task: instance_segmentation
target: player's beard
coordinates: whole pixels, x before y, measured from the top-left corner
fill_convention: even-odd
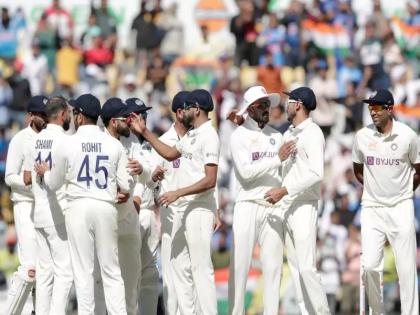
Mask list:
[[[40,117],[35,116],[32,121],[31,125],[33,125],[38,132],[39,132],[45,128],[47,124],[45,120]]]
[[[185,128],[188,130],[192,127],[193,115],[189,115],[186,113],[184,113],[182,120],[182,122]]]
[[[69,130],[71,121],[71,117],[67,117],[67,119],[63,122],[63,126],[62,126],[65,131],[68,131]]]
[[[117,132],[120,136],[129,137],[130,133],[130,130],[127,124],[123,125],[122,124],[118,124],[117,127]]]

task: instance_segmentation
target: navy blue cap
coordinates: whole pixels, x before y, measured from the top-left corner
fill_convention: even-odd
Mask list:
[[[130,98],[125,101],[127,108],[128,113],[134,113],[138,114],[146,112],[146,111],[151,109],[153,107],[147,106],[146,106],[144,102],[141,99],[137,98]]]
[[[394,101],[393,96],[391,92],[385,89],[377,89],[369,98],[369,99],[362,100],[362,102],[372,104],[378,104],[390,106],[394,105]]]
[[[112,118],[123,117],[127,117],[129,114],[126,104],[119,98],[115,97],[113,97],[109,99],[103,104],[101,111],[101,116],[103,120],[108,120]]]
[[[295,89],[290,92],[282,92],[287,95],[288,95],[290,99],[302,102],[303,105],[310,111],[315,109],[317,105],[316,98],[314,93],[313,90],[307,87],[300,87],[296,89]]]
[[[78,111],[84,115],[93,118],[98,118],[101,113],[101,108],[99,100],[94,96],[91,94],[83,94],[76,99],[74,100],[70,100],[69,103],[72,106]]]
[[[182,109],[189,93],[188,91],[179,91],[174,97],[172,101],[172,112],[176,113],[177,109]]]
[[[185,101],[186,105],[197,105],[202,109],[207,112],[211,112],[213,110],[214,106],[213,101],[211,95],[207,90],[201,89],[196,89],[189,93]]]
[[[49,99],[46,96],[42,95],[36,95],[38,96],[31,97],[27,105],[27,112],[38,113],[45,113],[46,111],[46,105]]]

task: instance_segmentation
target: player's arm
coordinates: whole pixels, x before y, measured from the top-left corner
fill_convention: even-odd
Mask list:
[[[181,153],[177,149],[176,147],[172,147],[167,145],[158,138],[154,133],[150,131],[146,128],[144,119],[139,115],[131,114],[135,117],[132,121],[131,125],[131,129],[137,136],[142,135],[150,144],[156,151],[160,155],[168,161],[172,161],[180,157]]]
[[[231,139],[231,147],[232,157],[236,175],[239,181],[244,182],[248,182],[254,180],[263,175],[270,170],[278,168],[282,166],[282,161],[286,160],[295,147],[295,142],[290,142],[283,144],[276,158],[270,159],[266,159],[262,160],[255,164],[251,164],[249,155],[252,154],[247,146],[240,139],[240,137],[236,137],[232,136]]]
[[[50,190],[55,191],[59,189],[64,185],[65,181],[66,174],[67,168],[67,158],[69,155],[66,149],[69,147],[67,141],[63,141],[55,146],[53,146],[51,153],[52,159],[51,170],[46,162],[44,162],[35,164],[35,170],[38,176],[43,177],[44,181],[44,185],[50,189]]]
[[[364,168],[363,164],[361,164],[353,162],[353,168],[354,174],[357,180],[363,185],[363,172]]]
[[[120,192],[124,194],[129,193],[131,194],[134,188],[135,183],[133,178],[129,173],[127,167],[128,163],[128,159],[124,151],[124,150],[123,146],[119,143],[118,144],[119,152],[118,156],[117,167],[116,178],[118,187]]]
[[[5,173],[5,183],[10,187],[16,189],[29,189],[28,185],[25,184],[24,178],[24,174],[20,172],[22,166],[24,162],[24,151],[25,149],[22,143],[18,143],[18,139],[14,138],[10,142],[8,150]]]
[[[353,144],[352,152],[353,168],[354,174],[357,180],[363,185],[364,181],[363,182],[364,160],[363,154],[359,147],[358,142],[358,135],[357,133]]]
[[[318,135],[314,134],[310,141],[306,142],[304,149],[308,159],[306,176],[297,179],[293,182],[288,184],[285,192],[292,197],[306,190],[312,186],[322,181],[324,174],[324,153],[325,141],[321,132],[320,131]]]
[[[189,186],[181,188],[175,191],[168,192],[161,195],[158,199],[159,205],[167,205],[184,196],[196,194],[204,192],[210,189],[215,188],[217,180],[217,176],[218,164],[205,164],[205,175],[202,179],[195,183]]]
[[[414,132],[410,142],[409,149],[409,159],[415,171],[414,177],[413,180],[413,190],[416,190],[420,183],[420,146],[419,141],[415,133],[414,135]]]

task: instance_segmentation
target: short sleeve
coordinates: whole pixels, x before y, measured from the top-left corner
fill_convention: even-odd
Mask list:
[[[417,138],[415,134],[412,135],[409,145],[409,150],[408,155],[409,153],[409,159],[412,164],[416,164],[420,163],[420,143],[419,145],[420,140]]]
[[[359,164],[363,164],[364,158],[363,160],[363,155],[359,148],[358,138],[356,134],[356,136],[354,140],[352,151],[352,158],[353,162]]]
[[[204,139],[203,146],[203,151],[204,163],[205,165],[210,164],[214,164],[218,165],[219,162],[220,146],[218,135],[215,132],[214,135],[209,133],[209,135]]]

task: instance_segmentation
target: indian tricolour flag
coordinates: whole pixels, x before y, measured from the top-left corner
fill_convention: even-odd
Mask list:
[[[351,44],[351,40],[350,36],[347,31],[342,25],[336,24],[330,24],[308,20],[303,20],[302,25],[303,35],[306,40],[311,42],[326,55],[332,55],[337,53],[341,56],[347,56],[350,52]]]
[[[391,21],[391,28],[393,32],[395,38],[398,44],[403,50],[408,57],[416,58],[420,56],[420,26],[410,25],[407,24],[403,21],[397,17],[393,17]]]
[[[218,308],[218,315],[228,315],[228,286],[229,272],[229,268],[224,268],[222,269],[215,270],[215,274],[216,288]],[[245,305],[246,309],[250,306],[253,301],[255,293],[257,289],[261,276],[261,272],[256,269],[251,269],[248,275],[245,298]]]

